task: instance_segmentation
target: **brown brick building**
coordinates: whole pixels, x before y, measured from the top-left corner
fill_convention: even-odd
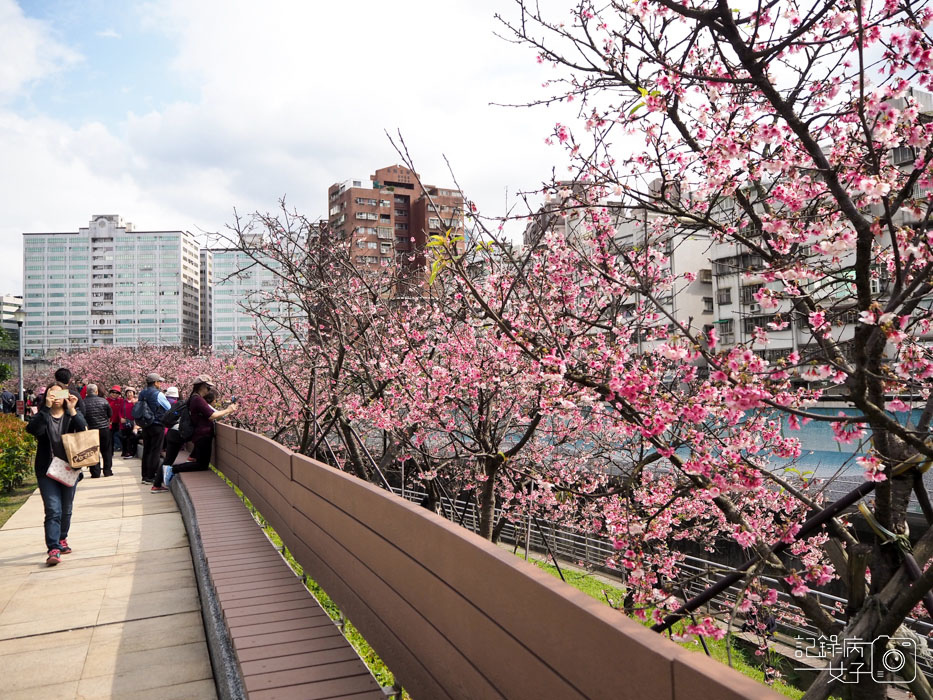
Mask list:
[[[352,255],[356,263],[362,266],[375,266],[388,263],[396,258],[404,265],[423,269],[425,265],[424,246],[429,236],[452,229],[460,236],[463,231],[463,198],[458,190],[419,185],[417,174],[400,164],[376,170],[368,181],[350,180],[332,185],[328,192],[329,226],[336,235],[351,237]]]

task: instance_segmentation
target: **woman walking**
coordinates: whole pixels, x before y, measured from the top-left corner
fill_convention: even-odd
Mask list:
[[[37,439],[35,471],[45,512],[44,526],[48,566],[54,566],[61,562],[61,555],[72,551],[67,542],[77,484],[69,487],[47,476],[46,473],[54,456],[68,462],[61,435],[85,430],[87,426],[84,416],[76,410],[79,398],[53,384],[46,389],[45,404],[49,410],[37,412],[25,429]]]

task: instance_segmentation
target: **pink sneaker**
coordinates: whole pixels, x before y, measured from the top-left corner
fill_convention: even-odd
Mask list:
[[[62,539],[59,543],[60,547],[60,554],[65,555],[63,554],[68,554],[72,552],[72,550],[68,544],[66,539]]]
[[[61,562],[61,551],[57,549],[53,549],[48,552],[48,556],[46,562],[47,566],[55,566]]]

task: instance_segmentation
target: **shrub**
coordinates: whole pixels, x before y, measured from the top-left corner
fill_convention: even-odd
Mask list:
[[[15,416],[6,414],[0,414],[0,491],[9,491],[21,485],[33,466],[36,444],[35,439],[25,431],[26,423]]]

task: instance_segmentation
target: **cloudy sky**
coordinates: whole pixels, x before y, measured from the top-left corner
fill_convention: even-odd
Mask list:
[[[548,178],[559,153],[543,144],[553,124],[564,116],[554,109],[506,109],[489,103],[525,101],[544,96],[541,83],[550,76],[529,51],[494,37],[496,11],[514,17],[511,0],[346,0],[326,3],[315,0],[160,0],[126,2],[113,0],[0,0],[0,293],[22,292],[22,231],[75,231],[95,214],[120,214],[139,229],[222,230],[235,211],[273,210],[281,197],[312,218],[326,215],[326,188],[335,181],[369,176],[377,167],[400,162],[384,132],[401,129],[421,175],[435,185],[451,183],[443,158],[446,154],[465,192],[487,212],[503,213],[517,191],[532,188]]]

